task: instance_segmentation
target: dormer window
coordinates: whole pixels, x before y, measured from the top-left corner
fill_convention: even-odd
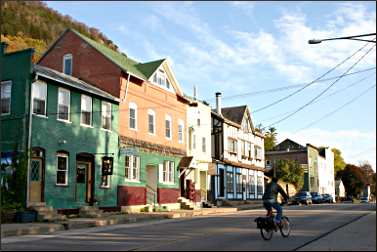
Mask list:
[[[241,126],[243,131],[247,133],[251,132],[251,128],[249,123],[247,119],[248,118],[244,118],[242,122],[242,125]]]
[[[72,54],[66,54],[65,56],[64,54],[63,61],[63,73],[67,74],[68,75],[72,75]]]
[[[170,83],[164,70],[163,69],[159,69],[153,76],[153,83],[163,88],[171,91],[172,89],[172,87]]]

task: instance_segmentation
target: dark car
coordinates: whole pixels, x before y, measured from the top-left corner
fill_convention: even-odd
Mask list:
[[[320,193],[316,192],[312,192],[310,193],[312,197],[312,202],[316,204],[319,204],[324,202],[323,196]]]
[[[308,204],[312,204],[312,199],[311,194],[307,191],[300,191],[293,197],[292,202],[292,203],[296,204],[300,204],[300,203],[308,205]]]
[[[328,194],[323,194],[322,197],[323,197],[323,201],[326,203],[334,203],[334,199],[333,199],[332,195]]]

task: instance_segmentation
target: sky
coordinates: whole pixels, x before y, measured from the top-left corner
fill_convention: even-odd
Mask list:
[[[184,92],[189,95],[193,95],[193,86],[196,85],[199,98],[215,106],[215,92],[222,92],[222,106],[237,106],[247,104],[251,110],[254,125],[262,124],[266,129],[271,126],[276,127],[278,143],[288,138],[304,145],[308,143],[318,146],[327,146],[340,149],[343,157],[347,163],[359,164],[360,161],[368,161],[376,170],[376,53],[375,44],[352,40],[342,40],[326,41],[319,44],[308,44],[308,39],[321,39],[364,34],[376,32],[376,3],[371,1],[333,1],[241,2],[236,1],[212,2],[133,2],[105,1],[87,2],[47,1],[48,6],[89,26],[97,28],[118,46],[120,50],[139,62],[151,61],[163,58],[167,58]],[[258,92],[272,90],[292,85],[292,87],[276,91]],[[335,77],[354,72],[358,72],[339,78]],[[311,84],[306,88],[300,90],[305,84]],[[373,35],[364,39],[374,39]]]

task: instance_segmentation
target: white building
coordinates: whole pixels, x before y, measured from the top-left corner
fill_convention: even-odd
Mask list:
[[[209,165],[212,161],[211,154],[211,107],[207,103],[197,100],[194,93],[194,98],[186,97],[190,101],[190,105],[187,108],[187,133],[188,139],[186,148],[187,152],[187,156],[183,158],[180,163],[180,180],[181,196],[196,202],[199,206],[201,202],[207,202],[207,192],[209,188],[208,177],[207,173]],[[196,192],[192,192],[194,188]],[[191,189],[191,196],[190,193],[190,187]]]
[[[264,192],[264,170],[265,166],[264,157],[264,140],[263,135],[255,130],[253,124],[250,111],[246,105],[234,107],[221,108],[221,93],[216,93],[216,110],[212,112],[212,156],[214,164],[211,173],[212,177],[211,182],[212,200],[222,199],[229,200],[238,200],[261,199]]]
[[[335,188],[334,167],[334,155],[330,148],[328,147],[321,147],[323,148],[318,148],[319,150],[318,161],[318,181],[319,185],[318,187],[319,193],[324,194],[328,194],[332,195],[332,196],[335,201]]]

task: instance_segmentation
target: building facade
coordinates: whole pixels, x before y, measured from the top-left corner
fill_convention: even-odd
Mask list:
[[[304,184],[302,188],[297,188],[298,191],[303,190],[313,192],[326,193],[330,194],[335,198],[334,164],[334,155],[329,147],[319,147],[309,144],[303,146],[289,139],[286,139],[274,147],[274,150],[266,152],[266,165],[269,169],[273,169],[277,165],[277,161],[282,160],[290,160],[295,161],[304,169]]]
[[[211,107],[205,102],[198,100],[194,94],[194,97],[186,97],[190,102],[189,106],[187,106],[187,133],[186,131],[187,139],[186,144],[187,156],[182,159],[180,165],[180,180],[181,196],[197,203],[196,205],[199,206],[201,202],[206,202],[209,188],[208,173],[208,166],[212,163],[211,152]]]
[[[170,208],[178,208],[177,199],[180,195],[179,180],[179,162],[186,154],[186,107],[189,101],[184,98],[182,91],[167,60],[163,59],[151,62],[141,63],[129,58],[124,54],[114,51],[99,43],[88,38],[73,30],[68,29],[60,37],[40,59],[39,64],[60,71],[68,71],[72,76],[89,81],[101,89],[115,96],[120,100],[119,111],[119,153],[120,179],[117,190],[117,204],[127,210],[138,209],[149,204],[157,204],[166,206]],[[67,68],[65,62],[70,62]]]
[[[85,82],[45,67],[33,66],[31,61],[32,51],[28,50],[8,54],[4,54],[4,47],[2,43],[2,65],[6,66],[1,77],[1,88],[7,90],[9,108],[2,110],[1,119],[2,144],[1,149],[3,157],[13,153],[25,153],[31,150],[31,158],[29,159],[26,198],[28,206],[44,202],[49,206],[59,209],[71,209],[94,204],[100,207],[113,207],[117,205],[116,199],[118,178],[118,166],[116,162],[118,158],[118,99],[111,95]],[[2,95],[2,106],[4,100]]]
[[[216,93],[216,110],[212,111],[212,132],[211,134],[213,166],[211,170],[211,180],[212,202],[219,199],[230,200],[246,200],[261,199],[264,192],[264,167],[265,163],[264,158],[264,136],[255,130],[252,121],[250,112],[247,106],[221,108],[221,93]]]

